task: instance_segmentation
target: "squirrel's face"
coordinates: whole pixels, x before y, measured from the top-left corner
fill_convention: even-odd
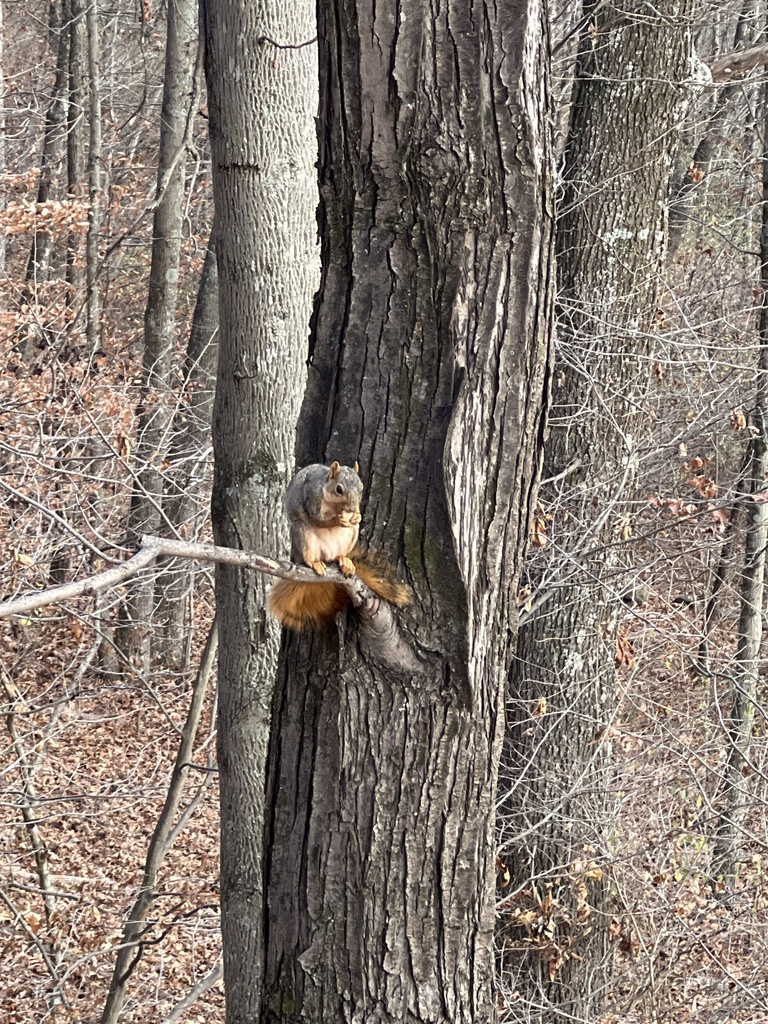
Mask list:
[[[329,475],[324,488],[326,500],[340,511],[358,512],[363,492],[363,485],[357,473],[351,468],[334,462],[329,471]]]

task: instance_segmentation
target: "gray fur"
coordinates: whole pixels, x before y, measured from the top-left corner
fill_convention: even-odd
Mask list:
[[[347,466],[340,466],[336,474],[331,477],[332,467],[319,464],[312,464],[301,469],[294,475],[285,493],[283,505],[290,524],[291,544],[291,560],[300,563],[304,562],[304,548],[302,542],[308,528],[315,529],[334,526],[339,511],[359,512],[363,489],[363,484],[355,470]],[[337,493],[340,486],[343,493]],[[325,514],[323,508],[324,501],[326,505]]]

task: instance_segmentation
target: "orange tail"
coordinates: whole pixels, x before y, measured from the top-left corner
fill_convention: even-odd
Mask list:
[[[267,610],[285,626],[296,631],[300,631],[311,628],[320,630],[333,621],[338,613],[350,600],[348,593],[339,585],[332,583],[306,583],[289,580],[280,580],[271,587],[267,597]]]
[[[350,601],[349,593],[336,583],[306,583],[290,580],[280,580],[271,587],[267,597],[267,610],[285,626],[296,631],[310,629],[321,630],[334,620],[336,616]],[[387,561],[374,553],[356,548],[348,555],[355,566],[356,575],[375,593],[390,603],[400,606],[409,604],[413,598],[410,588],[397,577],[394,570]]]

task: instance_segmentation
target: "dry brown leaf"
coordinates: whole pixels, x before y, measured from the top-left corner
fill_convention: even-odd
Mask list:
[[[694,161],[691,161],[686,172],[688,178],[695,184],[697,184],[704,180],[705,174],[704,168],[699,164]]]
[[[713,480],[703,475],[696,475],[687,480],[688,484],[698,490],[701,495],[706,498],[713,498],[717,496],[718,492],[718,486]]]
[[[745,414],[743,410],[739,408],[735,408],[731,410],[730,419],[730,423],[731,429],[738,432],[746,428],[747,422]]]
[[[547,546],[548,540],[545,520],[540,516],[536,516],[534,520],[531,536],[531,542],[533,546],[542,549]]]
[[[535,720],[539,720],[545,716],[547,712],[547,699],[541,695],[535,703],[530,716]]]
[[[12,563],[16,566],[30,566],[34,564],[34,560],[29,556],[23,553],[17,548],[13,547],[11,550],[11,555]]]
[[[634,667],[636,662],[635,653],[635,649],[631,641],[626,634],[626,630],[623,626],[619,631],[616,638],[616,651],[615,662],[616,668],[624,666],[630,669]]]

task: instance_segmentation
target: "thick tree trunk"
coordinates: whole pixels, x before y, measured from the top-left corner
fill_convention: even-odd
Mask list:
[[[297,461],[359,460],[367,491],[363,522],[368,541],[399,563],[416,591],[414,607],[401,617],[402,642],[421,670],[384,659],[382,647],[355,615],[326,633],[287,639],[278,674],[268,775],[265,1020],[287,1022],[482,1021],[493,1018],[494,807],[503,715],[503,689],[515,629],[516,589],[540,455],[552,308],[552,180],[546,10],[536,2],[431,7],[423,0],[325,0],[320,5],[321,99],[319,125],[323,280],[315,311],[308,385],[298,431]]]
[[[294,430],[305,379],[306,341],[311,304],[318,277],[315,212],[317,203],[315,116],[317,102],[316,16],[312,0],[275,4],[266,0],[218,0],[204,5],[204,16],[219,269],[219,361],[213,428],[215,471],[212,513],[216,543],[278,554],[287,548],[287,527],[280,502],[293,467]],[[264,773],[279,632],[264,610],[265,580],[251,571],[218,566],[216,590],[220,628],[218,741],[221,802],[221,898],[227,1021],[257,1023],[260,1014],[262,965],[262,832],[264,813]]]
[[[540,540],[548,533],[548,545],[531,565],[532,609],[521,629],[508,706],[507,775],[502,793],[502,858],[511,875],[502,917],[502,963],[519,995],[508,1008],[511,1020],[546,1022],[561,1018],[598,1021],[611,959],[606,936],[608,835],[611,803],[607,733],[616,707],[614,669],[616,636],[630,522],[632,488],[646,385],[650,375],[648,335],[657,306],[664,243],[671,140],[685,108],[690,43],[687,0],[663,0],[657,20],[644,3],[632,1],[619,11],[609,5],[593,4],[580,55],[565,168],[566,184],[558,230],[560,364],[555,368],[551,430],[546,447]]]
[[[144,324],[144,348],[142,378],[142,402],[136,458],[138,470],[131,506],[129,528],[134,539],[144,533],[159,534],[165,528],[162,509],[163,481],[163,463],[170,440],[177,378],[176,357],[176,316],[186,160],[184,146],[196,96],[195,71],[198,48],[198,25],[197,4],[192,0],[170,0],[168,10],[165,70],[158,165],[158,202],[153,223],[152,257]],[[154,575],[133,587],[127,605],[127,623],[124,632],[126,654],[144,672],[149,666],[151,651],[151,626],[154,604]]]
[[[712,878],[721,881],[727,892],[735,891],[740,862],[743,860],[742,835],[750,804],[749,753],[756,704],[763,630],[763,611],[768,530],[768,504],[765,500],[768,475],[768,134],[768,87],[763,86],[764,129],[763,144],[762,221],[760,239],[760,275],[761,301],[758,328],[760,346],[756,379],[756,395],[750,426],[752,432],[747,488],[749,495],[744,504],[746,527],[744,561],[739,588],[740,602],[739,628],[730,709],[723,714],[728,733],[728,753],[723,775],[721,798],[722,806],[713,853]]]

